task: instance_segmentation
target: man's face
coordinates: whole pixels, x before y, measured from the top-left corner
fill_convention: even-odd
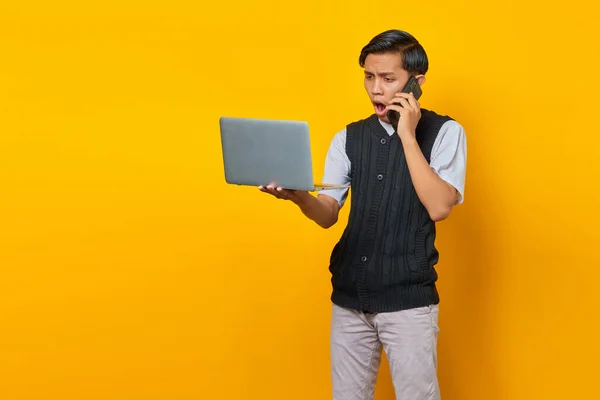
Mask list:
[[[369,54],[366,58],[364,68],[365,75],[364,80],[365,88],[374,107],[375,112],[381,121],[389,122],[386,113],[385,108],[398,92],[400,92],[409,79],[410,75],[407,71],[402,68],[402,59],[400,53],[384,53],[382,54]]]

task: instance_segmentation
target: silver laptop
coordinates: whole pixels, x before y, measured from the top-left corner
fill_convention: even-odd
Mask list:
[[[308,123],[303,121],[277,120],[246,118],[220,117],[220,127],[225,176],[226,182],[230,184],[253,186],[265,186],[272,184],[276,187],[292,190],[320,191],[319,190],[350,187],[346,185],[340,185],[316,183],[313,177],[312,162]]]

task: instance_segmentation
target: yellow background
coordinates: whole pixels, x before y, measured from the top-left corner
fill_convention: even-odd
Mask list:
[[[328,334],[330,318],[328,257],[345,224],[349,209],[344,207],[339,225],[324,231],[303,217],[295,207],[248,188],[224,184],[217,119],[222,115],[308,120],[311,128],[315,175],[320,177],[329,140],[347,123],[372,113],[357,62],[360,49],[373,35],[392,27],[413,32],[429,52],[431,67],[421,105],[455,117],[466,129],[469,143],[466,200],[439,228],[441,312],[440,316],[439,373],[444,398],[462,400],[595,398],[600,354],[598,311],[599,135],[597,117],[599,86],[598,10],[591,0],[518,2],[442,1],[416,2],[290,1],[229,2],[2,2],[0,16],[0,400],[51,399],[153,400],[216,399],[330,399]],[[377,400],[394,398],[385,360],[377,389]]]

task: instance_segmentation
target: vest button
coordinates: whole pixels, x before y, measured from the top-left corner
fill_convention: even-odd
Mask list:
[[[367,257],[366,256],[362,256],[361,259],[362,262],[366,262],[367,261]]]
[[[386,143],[386,139],[384,138],[383,137],[380,141],[381,144],[385,145]]]
[[[381,174],[380,173],[377,177],[377,178],[379,181],[383,180],[383,175]]]

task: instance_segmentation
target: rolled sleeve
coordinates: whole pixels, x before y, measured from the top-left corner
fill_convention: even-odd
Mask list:
[[[455,121],[452,120],[445,123],[440,130],[433,147],[430,160],[430,166],[438,175],[442,179],[455,188],[460,193],[456,204],[461,204],[464,200],[464,195],[466,171],[467,150],[466,135],[463,127]]]
[[[325,161],[324,173],[322,179],[322,183],[327,184],[345,185],[350,184],[350,161],[347,156],[345,148],[346,140],[346,129],[343,129],[334,136],[330,144]],[[329,189],[321,190],[319,194],[327,195],[337,200],[341,208],[344,204],[348,194],[348,188],[342,189]]]

